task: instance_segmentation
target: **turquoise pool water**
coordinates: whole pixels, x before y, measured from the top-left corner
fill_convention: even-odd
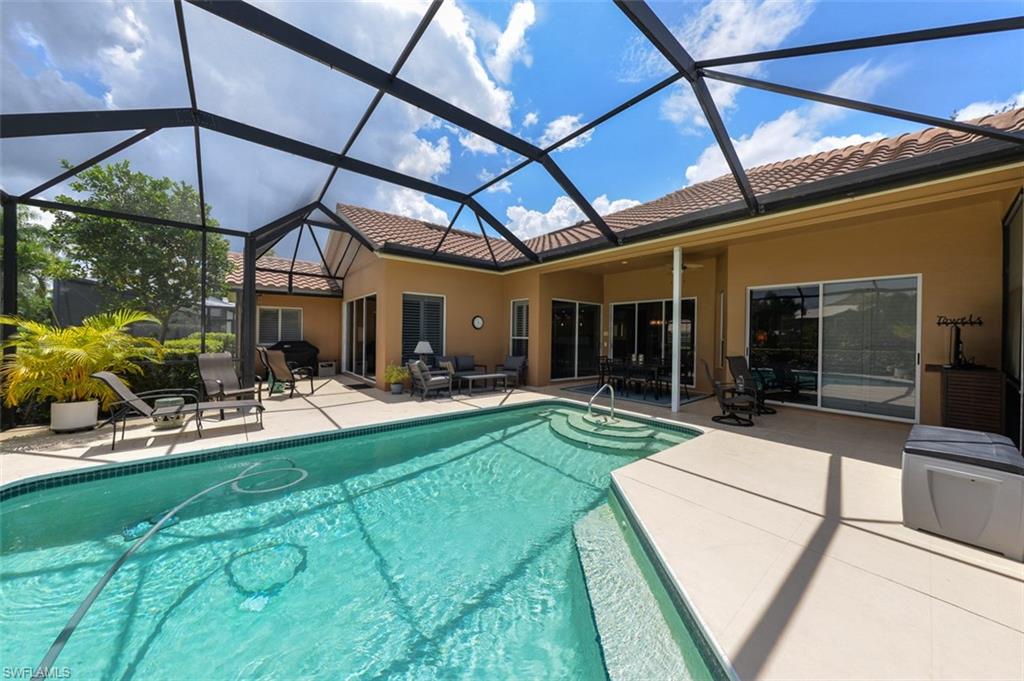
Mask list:
[[[568,420],[581,414],[562,406],[539,405],[437,423],[37,491],[6,500],[0,507],[2,594],[0,598],[0,656],[6,669],[35,668],[80,602],[117,557],[131,545],[124,532],[146,530],[146,523],[195,493],[247,471],[301,468],[258,475],[216,488],[177,514],[176,523],[159,531],[111,578],[54,665],[74,678],[353,678],[604,679],[606,674],[572,533],[573,522],[607,500],[610,471],[693,435],[654,428],[646,438],[633,431],[628,449],[611,449],[566,438]]]

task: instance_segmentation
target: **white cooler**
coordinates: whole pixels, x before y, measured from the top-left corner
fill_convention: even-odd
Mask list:
[[[908,526],[995,551],[1015,560],[1024,561],[1024,457],[1009,438],[992,433],[919,425],[913,428],[904,446],[902,458],[902,495],[903,523]]]

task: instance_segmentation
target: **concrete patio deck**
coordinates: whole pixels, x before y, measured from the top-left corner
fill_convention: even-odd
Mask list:
[[[756,428],[720,428],[710,420],[717,408],[711,399],[685,405],[675,419],[707,429],[703,436],[617,470],[612,477],[710,634],[744,679],[1019,679],[1024,678],[1024,565],[980,550],[907,529],[900,524],[899,451],[909,426],[789,408],[759,419]],[[198,440],[193,426],[161,434],[139,419],[115,452],[110,452],[110,430],[60,437],[41,429],[25,429],[0,435],[0,481],[6,483],[26,477],[87,466],[181,453],[230,444],[553,397],[573,399],[564,384],[533,391],[489,392],[423,402],[374,390],[347,387],[348,379],[318,379],[313,395],[266,398],[265,430],[232,415],[223,424],[211,417]],[[620,400],[617,408],[669,419],[668,409]]]
[[[684,406],[679,419],[706,428],[704,436],[618,469],[612,477],[696,613],[742,679],[1024,679],[1024,565],[995,554],[909,529],[901,524],[900,453],[909,425],[781,407],[776,415],[758,417],[755,428],[720,427],[709,419],[718,409],[712,399]],[[619,407],[664,417],[667,410],[621,401]]]

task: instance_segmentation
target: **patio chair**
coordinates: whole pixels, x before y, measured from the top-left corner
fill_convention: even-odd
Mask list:
[[[275,386],[279,384],[289,389],[289,398],[295,395],[297,381],[309,379],[310,384],[310,393],[314,393],[314,385],[313,381],[314,373],[312,367],[300,367],[293,363],[287,362],[284,352],[280,350],[271,350],[257,345],[257,351],[266,371],[268,386],[268,393],[272,395]]]
[[[712,416],[713,422],[747,427],[754,426],[753,416],[758,412],[755,398],[749,394],[737,391],[733,386],[725,385],[715,379],[706,360],[701,360],[708,379],[712,386],[721,411],[721,415]]]
[[[256,386],[246,388],[241,385],[241,381],[234,369],[234,361],[230,353],[226,352],[219,353],[200,353],[197,359],[200,376],[203,383],[206,396],[211,400],[222,400],[246,398],[255,398],[261,402],[262,382],[257,376]],[[222,409],[221,414],[222,421],[224,417]]]
[[[414,359],[407,364],[412,380],[412,391],[414,395],[418,389],[421,394],[421,402],[425,399],[430,391],[441,391],[446,390],[451,398],[454,376],[450,371],[446,371],[443,375],[431,372],[424,361]]]
[[[730,372],[739,392],[744,392],[751,395],[755,400],[758,414],[769,415],[776,414],[776,410],[765,405],[766,393],[760,380],[752,374],[745,356],[726,356]],[[742,390],[738,387],[742,385]]]
[[[527,367],[526,356],[506,356],[504,362],[496,366],[496,373],[504,373],[508,375],[510,381],[516,388],[525,382],[525,372]]]
[[[176,416],[180,414],[194,414],[198,437],[202,437],[202,416],[205,411],[212,410],[236,409],[243,414],[250,409],[255,410],[258,424],[262,425],[263,404],[254,400],[236,400],[227,407],[223,401],[199,402],[198,391],[191,389],[171,389],[147,391],[135,393],[117,376],[110,372],[95,372],[92,377],[105,383],[119,399],[111,405],[111,415],[101,426],[111,422],[113,429],[112,450],[116,448],[118,420],[122,425],[122,441],[124,437],[127,419],[131,416],[138,415],[149,418],[164,416]],[[178,396],[184,400],[186,404],[169,407],[154,407],[145,400]]]

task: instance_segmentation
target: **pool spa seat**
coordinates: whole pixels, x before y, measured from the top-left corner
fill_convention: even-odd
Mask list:
[[[911,431],[902,453],[902,504],[904,525],[995,551],[1015,560],[1024,562],[1024,457],[1009,438],[997,434],[933,426],[916,425]]]

